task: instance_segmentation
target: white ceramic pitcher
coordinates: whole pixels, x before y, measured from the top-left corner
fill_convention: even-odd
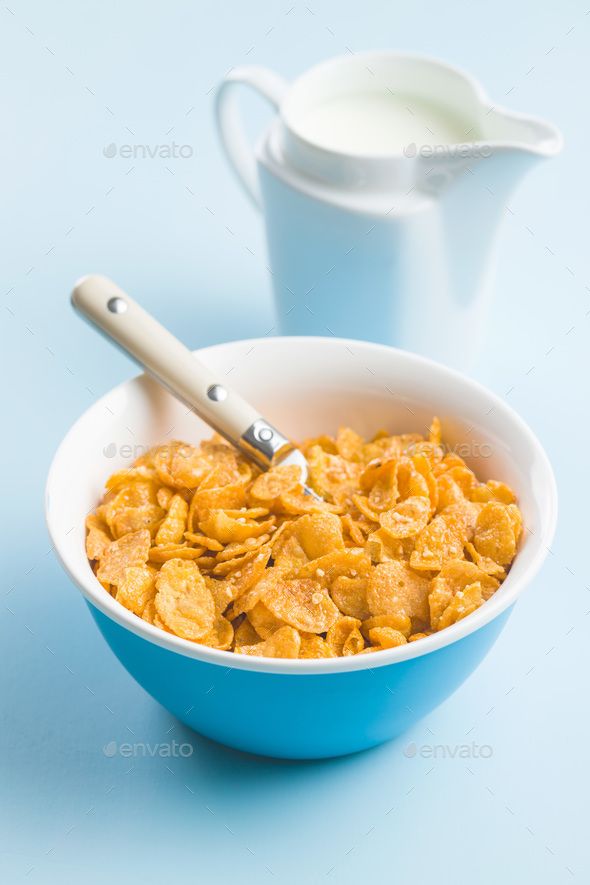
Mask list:
[[[259,67],[235,68],[221,85],[217,97],[217,120],[224,148],[245,189],[264,213],[279,329],[282,334],[336,335],[385,343],[416,351],[459,367],[466,367],[472,358],[488,300],[495,236],[513,189],[536,160],[557,154],[563,142],[558,130],[542,121],[493,106],[477,82],[456,68],[429,58],[383,50],[337,58],[315,66],[290,85],[274,73]],[[446,115],[461,124],[462,138],[451,143],[438,138],[434,122],[423,138],[383,152],[366,147],[353,130],[335,132],[328,146],[310,124],[330,101],[378,99],[395,95],[412,115],[412,105],[432,108],[435,121]],[[253,86],[278,112],[253,151],[246,138],[236,104],[236,85]]]

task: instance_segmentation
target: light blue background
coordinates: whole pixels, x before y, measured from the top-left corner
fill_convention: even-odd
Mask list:
[[[309,5],[271,2],[30,2],[11,0],[0,9],[1,165],[2,490],[1,583],[0,875],[6,883],[201,882],[356,883],[366,878],[390,882],[588,882],[588,667],[590,660],[588,570],[588,441],[590,262],[588,246],[588,88],[590,18],[585,2],[409,2],[309,0]],[[325,56],[381,46],[432,53],[473,71],[499,103],[547,117],[563,129],[568,146],[560,158],[535,170],[515,196],[504,223],[492,320],[474,375],[507,399],[535,428],[553,461],[561,493],[559,534],[541,576],[522,598],[500,640],[479,670],[454,696],[402,739],[360,756],[313,764],[286,764],[248,758],[211,744],[185,731],[129,678],[101,641],[82,600],[64,578],[50,551],[42,516],[43,485],[52,453],[70,424],[99,395],[134,372],[133,366],[73,316],[67,300],[73,282],[81,274],[97,270],[111,275],[193,346],[265,333],[273,324],[261,226],[221,158],[213,129],[211,89],[232,65],[261,62],[291,77]],[[195,145],[193,159],[106,159],[104,145],[171,142]],[[191,742],[191,758],[126,758],[102,753],[109,742],[159,742]],[[428,747],[472,743],[491,746],[491,758],[427,758]],[[402,752],[412,740],[419,749],[411,759]]]

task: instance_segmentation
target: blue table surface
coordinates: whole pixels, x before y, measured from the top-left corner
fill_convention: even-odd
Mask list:
[[[0,879],[6,883],[201,882],[355,883],[363,880],[472,883],[590,881],[587,824],[589,713],[588,485],[590,270],[587,161],[590,138],[585,92],[590,74],[589,13],[584,2],[467,3],[308,0],[310,4],[181,2],[141,3],[10,0],[0,8],[2,125],[1,274],[2,437],[1,580]],[[380,46],[432,53],[472,71],[498,101],[556,122],[566,136],[563,155],[535,169],[516,193],[503,224],[492,314],[474,375],[512,403],[538,433],[554,464],[560,491],[560,524],[551,555],[488,658],[454,696],[398,741],[354,757],[312,764],[281,763],[242,756],[189,733],[140,689],[112,656],[50,551],[43,518],[43,486],[53,452],[72,421],[102,393],[136,370],[71,314],[67,296],[76,277],[93,270],[110,274],[193,346],[264,333],[274,323],[261,222],[240,193],[221,156],[212,121],[212,89],[232,65],[263,63],[290,77],[328,55]],[[191,158],[129,160],[102,154],[106,145],[171,143],[193,146]],[[190,755],[163,758],[158,748],[173,741],[190,744]],[[140,742],[149,747],[144,756],[125,757],[120,744]],[[251,115],[258,126],[265,112],[252,100]]]

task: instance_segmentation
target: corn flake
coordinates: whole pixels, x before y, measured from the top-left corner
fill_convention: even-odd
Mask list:
[[[387,626],[372,628],[369,632],[369,638],[372,644],[381,649],[393,648],[407,643],[407,639],[400,631]]]
[[[335,653],[325,639],[321,635],[301,633],[301,642],[299,656],[301,658],[314,659],[335,657]]]
[[[159,528],[155,537],[155,541],[156,545],[178,544],[183,540],[186,527],[188,512],[188,505],[185,499],[180,495],[176,494],[169,501],[167,510],[167,514]]]
[[[215,605],[213,597],[198,567],[194,562],[176,559],[165,562],[156,578],[156,587],[155,608],[157,614],[168,629],[183,638],[200,641],[209,634],[214,626],[215,618]]]
[[[428,599],[430,588],[430,583],[429,579],[416,572],[405,562],[400,559],[379,564],[372,569],[367,586],[367,604],[372,615],[383,615],[400,614],[422,623],[429,623],[429,608]]]
[[[126,568],[121,581],[118,586],[115,598],[120,603],[135,614],[141,616],[148,602],[154,599],[156,594],[155,580],[156,572],[145,566]]]
[[[143,529],[128,534],[110,544],[103,552],[97,572],[97,579],[111,584],[118,585],[124,577],[125,570],[131,566],[144,566],[148,559],[150,548],[151,538],[148,530]]]
[[[271,613],[287,624],[302,631],[310,633],[321,633],[326,632],[339,616],[339,611],[327,592],[318,581],[305,578],[286,579],[282,578],[267,589],[263,597],[264,603]]]
[[[498,502],[490,502],[484,505],[477,518],[473,540],[473,545],[479,554],[503,566],[509,564],[514,557],[516,551],[517,531],[510,511],[506,505]]]
[[[401,502],[392,509],[381,514],[379,520],[382,527],[392,538],[397,539],[412,537],[416,535],[427,525],[430,513],[430,499],[426,496],[410,496]]]
[[[344,654],[344,648],[351,635],[355,634],[353,639],[352,646],[356,645],[356,636],[360,636],[361,650],[365,644],[359,629],[361,625],[361,620],[349,616],[345,616],[337,619],[326,632],[326,641],[335,656],[340,656]]]
[[[268,657],[293,658],[298,658],[301,645],[301,637],[297,630],[288,626],[284,626],[279,629],[263,642],[254,645],[236,646],[235,651],[242,654],[253,655]]]
[[[100,520],[94,515],[87,516],[86,525],[88,532],[86,539],[86,553],[89,560],[93,561],[100,560],[107,548],[113,540],[111,536],[107,525]]]

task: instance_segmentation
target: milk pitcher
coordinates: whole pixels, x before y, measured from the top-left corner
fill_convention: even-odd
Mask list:
[[[225,151],[244,188],[264,215],[279,331],[283,334],[359,338],[412,350],[463,369],[470,364],[488,303],[497,230],[516,184],[539,159],[557,155],[563,142],[558,130],[546,122],[496,107],[472,78],[454,67],[429,58],[386,51],[353,54],[319,64],[290,84],[271,71],[255,66],[233,69],[220,86],[216,102],[218,127]],[[250,85],[271,103],[277,113],[254,149],[247,141],[237,106],[237,85]]]

